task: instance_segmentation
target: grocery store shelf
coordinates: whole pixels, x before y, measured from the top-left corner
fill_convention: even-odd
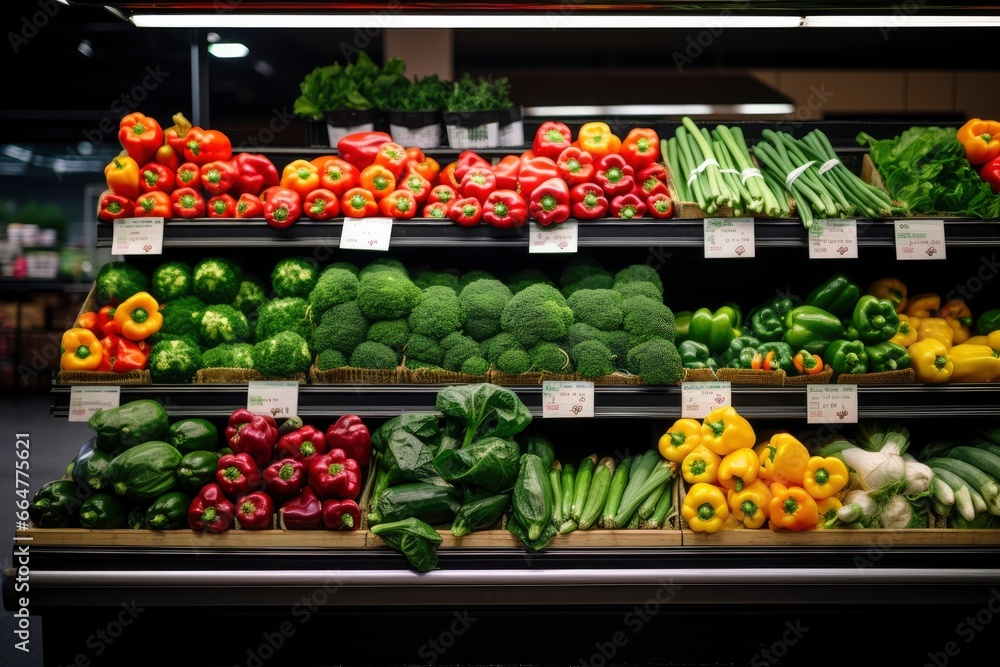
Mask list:
[[[858,385],[859,418],[938,418],[952,416],[996,416],[1000,410],[1000,386],[992,384],[956,384],[939,386],[913,385]],[[445,384],[390,385],[338,384],[334,385],[302,385],[298,395],[298,414],[304,417],[324,417],[334,414],[351,413],[370,418],[392,417],[407,412],[434,410],[436,395]],[[172,416],[225,417],[237,407],[247,405],[247,384],[232,384],[154,385],[121,386],[120,403],[141,399],[157,399]],[[681,387],[599,386],[595,388],[595,418],[674,418],[680,416]],[[805,419],[807,387],[737,386],[732,387],[732,404],[747,418]],[[51,391],[50,412],[53,417],[68,417],[71,389],[70,385],[54,385]],[[541,386],[511,386],[534,416],[541,416]]]

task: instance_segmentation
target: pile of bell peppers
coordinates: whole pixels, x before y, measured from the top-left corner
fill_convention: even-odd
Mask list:
[[[977,169],[982,180],[988,184],[993,192],[1000,194],[1000,121],[974,118],[968,121],[958,129],[956,138],[962,145],[969,163]]]
[[[163,320],[160,310],[160,305],[149,292],[137,292],[117,305],[106,305],[95,311],[85,311],[78,316],[75,326],[64,332],[61,342],[62,352],[60,363],[60,370],[75,370],[124,373],[135,370],[142,370],[147,367],[149,346],[147,339],[161,328]]]
[[[357,414],[345,414],[324,430],[305,423],[297,416],[288,417],[279,425],[271,415],[238,408],[231,413],[224,432],[228,452],[219,459],[214,481],[205,485],[193,499],[188,509],[188,526],[195,530],[221,533],[236,525],[243,529],[272,529],[276,522],[284,530],[326,529],[331,530],[358,530],[362,524],[358,501],[372,453],[369,429]]]
[[[813,455],[803,443],[788,432],[778,432],[759,444],[751,424],[731,406],[715,408],[701,421],[691,418],[678,418],[661,436],[658,447],[664,458],[679,463],[686,487],[681,513],[691,531],[712,533],[722,530],[769,528],[773,530],[808,530],[835,526],[836,514],[841,506],[840,496],[849,483],[849,470],[840,458]]]

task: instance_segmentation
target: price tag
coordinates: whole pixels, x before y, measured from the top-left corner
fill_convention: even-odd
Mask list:
[[[751,258],[755,257],[755,235],[753,218],[705,218],[704,223],[704,238],[705,258],[735,258],[742,257]]]
[[[574,221],[569,221],[550,227],[542,227],[536,224],[532,224],[529,243],[529,253],[576,253],[578,241],[578,223]]]
[[[392,226],[392,218],[345,218],[339,248],[348,249],[382,251],[388,251],[389,249]]]
[[[247,409],[256,414],[266,414],[276,418],[286,418],[296,415],[298,410],[298,401],[299,383],[295,382],[269,381],[253,381],[248,383]]]
[[[807,423],[814,424],[838,423],[849,424],[854,424],[858,422],[858,407],[857,386],[846,384],[809,384],[807,396]]]
[[[681,389],[682,417],[699,419],[705,417],[714,409],[725,406],[731,406],[731,382],[682,382]]]
[[[897,260],[946,260],[946,246],[944,220],[922,220],[920,221],[895,221],[895,243]]]
[[[164,217],[137,217],[135,218],[120,218],[113,221],[113,235],[112,255],[161,255],[163,247]]]
[[[594,418],[594,382],[584,382],[544,381],[542,392],[542,409],[544,418]]]
[[[858,251],[857,224],[855,219],[817,219],[809,230],[809,259],[858,259]]]
[[[92,415],[99,409],[105,410],[120,407],[120,386],[71,386],[68,420],[70,422],[87,422]]]

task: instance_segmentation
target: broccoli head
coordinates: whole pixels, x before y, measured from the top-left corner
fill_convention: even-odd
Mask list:
[[[676,336],[676,323],[672,310],[661,302],[645,296],[635,296],[623,301],[622,308],[624,315],[622,328],[630,335],[630,347],[634,346],[652,338],[660,338],[673,342]]]
[[[193,341],[199,340],[202,314],[207,307],[204,301],[194,295],[190,295],[163,303],[160,310],[163,320],[159,333],[176,335],[188,338]]]
[[[560,291],[567,297],[578,291],[584,289],[612,289],[615,283],[612,274],[597,274],[586,277],[576,282],[563,287]]]
[[[497,278],[492,273],[479,269],[473,269],[461,275],[457,291],[461,292],[466,286],[478,280],[496,280]]]
[[[484,356],[490,364],[495,365],[500,355],[509,350],[524,350],[513,334],[502,332],[494,336],[487,339],[479,344]]]
[[[528,372],[531,365],[531,360],[529,354],[522,349],[511,349],[500,354],[495,365],[500,372],[510,375],[516,375]]]
[[[248,339],[250,335],[249,323],[245,315],[231,305],[225,304],[208,305],[202,313],[199,331],[200,340],[205,347],[209,347],[224,343],[242,342]]]
[[[567,303],[573,312],[575,321],[585,323],[603,331],[609,331],[621,329],[624,316],[622,309],[623,299],[619,293],[609,289],[600,289],[596,290],[584,289],[573,292],[567,299]]]
[[[367,340],[373,342],[381,343],[393,349],[395,352],[400,353],[406,344],[411,332],[405,319],[399,319],[397,320],[385,320],[372,323],[368,331]]]
[[[615,284],[619,284],[638,281],[652,283],[657,289],[662,300],[663,290],[662,280],[656,271],[646,264],[633,264],[622,269],[615,274]]]
[[[559,281],[559,285],[564,288],[595,276],[606,276],[613,281],[613,274],[605,268],[598,260],[584,256],[578,256],[568,262],[560,274]]]
[[[576,370],[581,376],[589,378],[601,377],[612,374],[615,370],[614,356],[608,347],[598,340],[587,340],[576,345],[571,351],[571,356],[576,366]]]
[[[154,269],[150,287],[150,292],[158,302],[164,302],[192,294],[193,288],[193,271],[190,265],[182,261],[173,261],[161,264]]]
[[[438,365],[407,358],[404,364],[405,368],[412,370],[419,370],[423,369],[437,371],[441,371],[445,370]]]
[[[183,335],[163,332],[162,329],[148,337],[143,341],[146,345],[147,349],[151,349],[154,345],[162,341],[173,340],[181,340],[199,349],[200,351],[200,342],[197,336]]]
[[[511,290],[499,280],[491,279],[479,279],[468,284],[460,291],[459,300],[466,313],[464,332],[476,340],[481,342],[501,332],[500,319],[504,308],[513,296]]]
[[[444,350],[444,355],[442,366],[447,370],[455,372],[461,371],[462,366],[469,358],[477,356],[482,356],[482,352],[478,343],[470,337],[458,333],[454,333],[442,340],[441,346]],[[448,344],[444,343],[447,339]]]
[[[95,296],[101,305],[117,305],[138,292],[148,291],[149,281],[145,274],[135,265],[127,261],[112,261],[103,265],[95,278]]]
[[[432,286],[423,290],[420,299],[409,314],[408,323],[411,331],[439,340],[451,333],[459,331],[466,320],[466,313],[455,291],[449,287],[441,286]]]
[[[308,305],[305,299],[298,297],[287,297],[270,300],[259,309],[254,331],[254,339],[258,342],[271,337],[281,331],[292,331],[308,339],[311,335],[313,328],[307,314]]]
[[[358,278],[361,279],[367,275],[387,271],[391,271],[408,278],[410,277],[409,271],[400,260],[389,257],[381,257],[372,261],[360,269],[358,273]]]
[[[313,331],[311,340],[313,350],[318,353],[328,349],[335,349],[345,355],[350,355],[357,345],[366,340],[370,324],[369,320],[363,315],[355,301],[349,301],[329,308],[323,315],[318,326]]]
[[[147,363],[152,382],[168,384],[191,383],[195,374],[202,364],[200,348],[196,345],[183,339],[174,339],[158,341],[151,349],[147,359]]]
[[[308,295],[309,315],[311,320],[314,324],[319,322],[323,314],[330,308],[356,299],[359,283],[357,276],[348,269],[330,266],[323,270],[318,277],[315,285]]]
[[[252,349],[253,367],[265,377],[287,377],[308,371],[313,359],[307,340],[299,334],[292,331],[282,331],[255,344]]]
[[[435,271],[427,269],[420,269],[412,273],[412,279],[415,284],[422,289],[433,286],[443,286],[452,288],[457,293],[460,288],[459,279],[456,274],[442,271]]]
[[[317,369],[321,371],[344,367],[348,365],[348,360],[341,352],[331,349],[321,351],[317,358],[316,363]]]
[[[538,284],[542,284],[556,287],[555,283],[550,277],[540,270],[531,268],[525,268],[514,272],[507,281],[508,286],[515,295],[531,285]]]
[[[572,372],[570,356],[558,344],[550,342],[542,342],[535,346],[528,352],[531,359],[531,370],[539,372],[562,373],[567,373]]]
[[[662,296],[655,284],[644,281],[631,281],[633,282],[615,283],[612,289],[622,295],[623,299],[627,299],[636,296],[646,296],[662,303]]]
[[[372,320],[389,320],[407,317],[420,300],[422,292],[407,276],[390,268],[365,274],[363,269],[357,291],[357,302],[362,312]]]
[[[411,333],[403,350],[403,353],[407,360],[411,360],[436,366],[440,366],[444,358],[444,351],[439,343],[433,339],[423,335]]]
[[[327,269],[334,269],[334,268],[346,270],[357,276],[361,272],[358,266],[350,262],[344,261],[338,261],[327,265],[324,270]]]
[[[222,257],[209,257],[198,262],[193,268],[193,293],[207,303],[212,304],[231,303],[238,294],[242,280],[242,269],[235,261]]]
[[[393,369],[399,366],[399,358],[396,352],[387,346],[380,343],[366,341],[359,344],[350,355],[349,365],[356,368],[371,369]]]
[[[236,296],[233,300],[232,305],[241,311],[251,322],[255,321],[259,310],[269,299],[267,287],[262,280],[254,276],[245,276],[241,282]]]
[[[300,258],[286,258],[277,262],[273,269],[270,277],[272,289],[276,297],[296,297],[307,298],[317,282],[319,273],[315,262]]]
[[[538,283],[517,291],[504,308],[501,315],[501,324],[502,330],[513,334],[525,349],[529,349],[541,341],[557,341],[566,336],[569,328],[574,322],[573,312],[558,289],[551,285]]]
[[[631,346],[631,338],[627,332],[620,330],[612,331],[602,332],[598,340],[605,344],[615,357],[616,366],[620,368],[624,368],[626,363],[627,353]]]
[[[627,365],[630,372],[640,377],[646,384],[655,385],[673,385],[681,380],[683,369],[679,352],[673,342],[659,338],[651,338],[629,350],[627,357]]]
[[[235,343],[231,344],[223,343],[204,351],[201,356],[203,368],[238,368],[249,369],[253,368],[252,351],[252,345],[248,343]]]
[[[483,357],[475,356],[467,359],[463,364],[461,368],[461,372],[468,375],[477,376],[485,375],[489,369],[489,363]]]

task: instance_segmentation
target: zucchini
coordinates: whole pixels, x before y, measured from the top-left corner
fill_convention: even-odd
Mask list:
[[[989,512],[994,515],[1000,515],[1000,489],[994,479],[978,468],[968,462],[957,459],[945,457],[939,457],[926,462],[933,468],[941,468],[957,475],[966,481],[971,491],[975,490],[982,496]]]
[[[514,518],[525,530],[529,541],[538,540],[547,529],[551,529],[551,522],[553,502],[552,489],[544,463],[538,455],[526,453],[521,456],[520,469],[513,491],[512,501]]]
[[[560,461],[555,460],[551,464],[548,471],[549,478],[553,491],[553,502],[552,521],[557,527],[563,522],[562,499],[562,482],[561,478],[562,468]]]
[[[462,497],[460,491],[452,485],[443,483],[411,482],[389,487],[378,494],[369,514],[369,525],[399,521],[413,517],[431,525],[451,524],[462,505]]]
[[[97,493],[87,498],[80,507],[80,523],[82,527],[92,529],[110,529],[123,528],[127,526],[127,516],[124,504],[118,496],[107,493]]]
[[[108,488],[107,470],[113,458],[109,453],[98,449],[92,449],[85,454],[78,456],[72,470],[72,479],[78,483],[95,491],[100,491]]]
[[[97,409],[89,419],[88,425],[96,434],[96,447],[109,452],[123,451],[149,441],[163,441],[169,429],[169,420],[166,410],[157,401],[150,399],[138,399],[110,409]]]
[[[177,469],[177,475],[181,489],[196,494],[202,487],[211,482],[215,481],[219,458],[216,452],[200,450],[184,454]]]
[[[510,493],[501,493],[466,501],[458,511],[451,526],[451,533],[456,537],[461,537],[473,531],[486,529],[492,527],[500,521],[510,501]]]
[[[220,445],[220,441],[217,427],[210,421],[198,418],[192,418],[179,420],[170,426],[164,440],[173,446],[183,454],[198,451],[217,451]]]
[[[572,521],[571,516],[572,504],[575,491],[576,467],[571,463],[567,463],[563,467],[560,477],[560,489],[562,497],[560,502],[561,522],[557,527],[562,533],[562,526],[567,522],[573,522],[572,530],[576,528],[576,523]]]
[[[614,516],[620,504],[625,489],[627,485],[630,472],[634,461],[633,457],[630,456],[625,458],[620,462],[616,466],[609,490],[608,495],[603,508],[599,523],[600,526],[606,528],[608,523]]]
[[[951,487],[954,499],[954,507],[965,520],[972,521],[975,517],[977,511],[973,502],[970,489],[965,480],[953,473],[942,468],[931,467],[935,475],[935,479]],[[985,501],[982,505],[982,511],[986,511]],[[981,498],[978,493],[976,495]]]
[[[977,468],[992,478],[995,483],[1000,479],[1000,457],[984,449],[974,447],[962,446],[958,446],[951,449],[947,457],[968,463]]]
[[[973,446],[978,449],[1000,456],[1000,445],[985,439],[981,439],[974,442]]]
[[[587,496],[598,459],[595,453],[582,460],[577,469],[572,503],[569,516],[578,524],[580,523],[580,518]]]
[[[596,465],[578,523],[578,528],[582,530],[589,529],[598,519],[601,514],[608,497],[615,468],[614,459],[609,456],[601,459]]]
[[[175,490],[179,483],[176,471],[182,459],[182,455],[174,447],[163,441],[151,441],[136,446],[121,453],[112,460],[107,469],[108,481],[116,493],[140,501],[149,501]]]
[[[158,496],[147,509],[145,517],[145,522],[148,528],[158,530],[169,530],[181,528],[186,522],[187,510],[191,503],[191,497],[181,491],[175,491]]]

